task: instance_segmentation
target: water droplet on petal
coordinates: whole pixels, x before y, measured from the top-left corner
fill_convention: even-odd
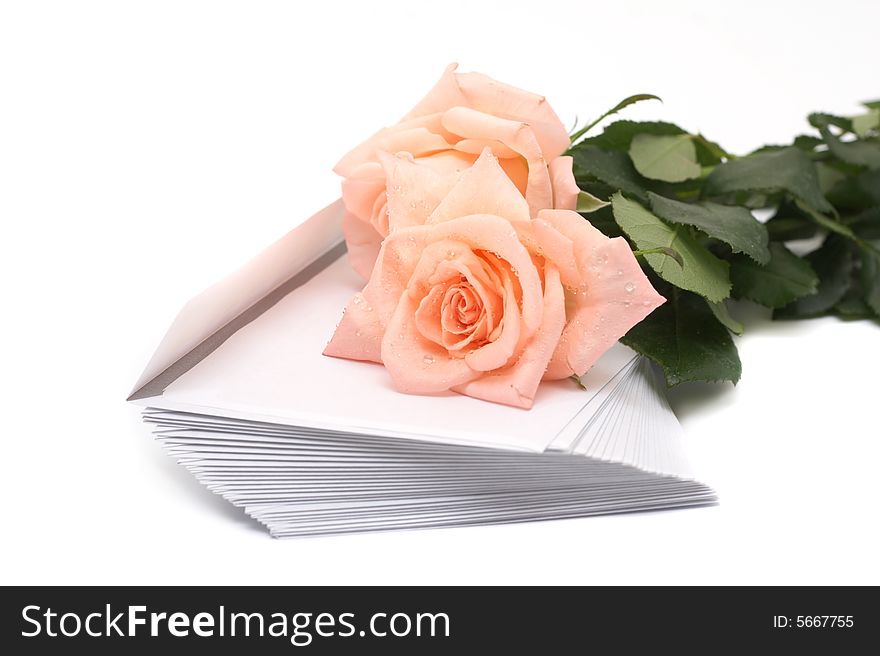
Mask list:
[[[624,287],[625,291],[629,293],[633,292],[635,288],[635,285],[631,282],[627,282]]]
[[[625,272],[621,269],[618,269],[617,274],[618,276],[622,276],[624,273]]]
[[[363,298],[361,294],[356,294],[353,300],[353,304],[358,305],[363,301]]]
[[[456,255],[456,252],[453,250],[451,249],[447,251],[447,257],[451,259],[452,257],[453,259]]]
[[[362,336],[362,332],[359,330],[357,330],[355,334],[356,337],[360,337]]]
[[[433,364],[435,360],[433,356],[429,355],[425,355],[423,358],[423,363],[427,365]]]

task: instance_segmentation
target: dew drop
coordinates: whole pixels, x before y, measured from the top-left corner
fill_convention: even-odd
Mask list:
[[[451,249],[447,251],[447,257],[451,259],[452,257],[453,259],[456,255],[456,252],[453,250]]]
[[[622,276],[624,273],[625,272],[621,269],[618,269],[617,274],[618,276]]]
[[[358,294],[354,296],[353,303],[356,305],[358,305],[363,301],[363,297],[359,294]]]
[[[435,360],[433,356],[429,355],[425,355],[423,358],[423,363],[427,365],[433,364]]]
[[[360,337],[362,336],[362,332],[359,330],[357,330],[355,334],[356,337]]]
[[[635,287],[635,285],[631,282],[629,282],[625,284],[624,288],[626,292],[630,293],[634,291]]]
[[[363,309],[368,312],[372,311],[372,306],[368,305]]]

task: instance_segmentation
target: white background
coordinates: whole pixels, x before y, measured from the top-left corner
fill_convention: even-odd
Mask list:
[[[674,120],[739,152],[796,135],[808,110],[855,112],[858,101],[880,96],[875,64],[880,9],[874,0],[823,2],[434,2],[269,2],[3,2],[0,6],[0,212],[2,460],[0,491],[4,502],[0,583],[278,583],[880,583],[878,524],[878,324],[824,320],[777,325],[751,309],[748,334],[738,342],[745,369],[741,385],[680,388],[671,395],[688,434],[686,445],[702,478],[718,490],[722,504],[716,508],[510,526],[287,541],[274,541],[238,512],[203,489],[161,452],[124,398],[181,304],[338,195],[338,181],[329,170],[340,155],[380,126],[394,122],[431,86],[449,60],[547,96],[565,122],[591,118],[632,92],[654,92],[666,100],[633,108],[627,117]]]

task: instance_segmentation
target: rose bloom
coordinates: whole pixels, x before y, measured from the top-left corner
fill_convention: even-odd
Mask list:
[[[531,408],[540,381],[584,374],[617,339],[666,300],[648,282],[624,238],[609,239],[573,210],[541,209],[533,219],[525,199],[489,147],[444,196],[444,175],[406,153],[378,155],[388,182],[389,235],[384,241],[366,287],[351,300],[324,354],[332,356],[383,363],[398,391],[419,395],[451,391],[520,408]]]
[[[450,189],[461,172],[471,167],[485,147],[489,147],[534,214],[545,208],[575,209],[578,191],[572,172],[572,159],[561,154],[571,145],[568,134],[556,114],[543,97],[503,84],[478,73],[457,74],[455,64],[449,66],[433,89],[395,126],[381,130],[343,157],[333,170],[343,177],[342,194],[346,210],[343,227],[352,267],[365,278],[369,277],[383,238],[389,234],[391,227],[387,218],[386,176],[376,153],[405,151],[441,175],[434,192],[439,195],[425,200],[436,204]]]

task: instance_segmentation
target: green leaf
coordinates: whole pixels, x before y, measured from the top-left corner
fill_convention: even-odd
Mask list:
[[[816,293],[799,299],[788,305],[775,311],[773,319],[794,319],[821,316],[833,308],[844,296],[850,286],[853,263],[851,244],[841,237],[830,235],[819,249],[809,254],[806,258],[818,276],[820,281]]]
[[[571,135],[571,141],[573,144],[591,129],[605,118],[616,113],[633,104],[646,100],[657,100],[662,101],[658,96],[651,94],[638,94],[627,97],[612,108],[604,113],[592,122]]]
[[[717,143],[709,140],[699,132],[694,138],[694,143],[697,153],[698,162],[703,166],[713,166],[719,164],[725,159],[730,159],[733,157]]]
[[[846,174],[827,164],[822,162],[817,162],[816,167],[820,188],[823,194],[827,194],[842,180],[846,179]]]
[[[741,377],[741,364],[736,348],[727,329],[717,321],[705,301],[696,295],[671,288],[668,292],[668,300],[628,332],[620,341],[658,364],[663,370],[667,385],[671,386],[690,381],[729,381],[736,383]]]
[[[661,254],[671,258],[681,267],[684,268],[684,261],[680,253],[671,248],[665,247],[656,247],[658,248],[646,249],[644,250],[640,249],[632,251],[634,256],[644,256],[650,254]]]
[[[585,191],[580,191],[577,200],[577,211],[583,213],[590,213],[602,208],[610,205],[610,202],[602,200]]]
[[[797,206],[802,210],[819,225],[834,233],[844,236],[851,239],[856,238],[850,227],[834,219],[828,217],[808,206],[800,201],[796,201]]]
[[[629,150],[629,154],[637,171],[645,177],[668,182],[678,182],[699,177],[702,171],[701,166],[697,163],[696,150],[690,135],[666,136],[656,136],[642,133],[634,136]]]
[[[818,231],[818,227],[814,221],[794,203],[784,201],[778,206],[774,215],[764,224],[772,241],[788,241],[806,239],[814,237]]]
[[[854,133],[860,138],[866,137],[870,131],[880,129],[880,110],[876,109],[872,109],[867,113],[852,118],[852,124]]]
[[[867,248],[861,248],[861,285],[863,290],[865,303],[870,307],[876,316],[880,317],[880,256],[877,251],[880,247],[880,240],[873,241],[874,251]]]
[[[862,102],[862,105],[869,109],[880,109],[880,100],[874,100],[872,101],[866,101]]]
[[[707,304],[717,320],[733,333],[737,335],[742,335],[745,329],[743,324],[732,317],[730,313],[727,301],[723,301],[719,303],[712,303],[707,301]]]
[[[850,289],[841,301],[836,304],[833,309],[841,318],[848,320],[855,320],[875,318],[877,316],[861,297]]]
[[[795,147],[790,147],[777,151],[753,155],[719,165],[706,179],[705,190],[707,195],[719,195],[740,192],[786,192],[806,203],[818,211],[829,212],[833,209],[826,200],[820,189],[815,165],[806,153]]]
[[[828,200],[839,209],[861,210],[880,204],[880,170],[867,170],[854,177],[846,177],[835,185],[828,193]]]
[[[876,206],[862,211],[856,214],[843,217],[842,220],[846,225],[850,226],[857,235],[863,239],[872,240],[880,239],[880,206]]]
[[[775,216],[764,224],[771,240],[782,242],[813,238],[816,234],[818,229],[816,224],[798,217],[790,216]]]
[[[853,128],[851,120],[845,117],[838,116],[825,113],[813,113],[808,116],[809,123],[814,127],[820,130],[832,125],[846,132],[851,132]]]
[[[618,192],[611,199],[615,219],[622,229],[635,243],[639,249],[671,248],[680,254],[684,265],[680,267],[675,260],[663,254],[644,254],[645,260],[663,279],[678,287],[698,293],[710,301],[717,302],[727,298],[730,292],[729,265],[716,257],[696,241],[685,226],[669,226],[637,202],[628,199]]]
[[[695,204],[676,201],[648,192],[652,210],[659,217],[673,223],[693,226],[701,230],[710,237],[727,243],[734,252],[746,254],[761,264],[766,264],[770,258],[767,229],[744,207],[727,206],[709,202]]]
[[[808,262],[792,253],[781,243],[771,242],[769,246],[771,257],[769,263],[765,266],[758,265],[749,258],[742,256],[735,257],[731,264],[731,276],[735,298],[744,298],[771,308],[778,308],[786,305],[799,298],[816,293],[819,279]]]
[[[856,141],[843,142],[833,135],[827,127],[822,127],[820,131],[826,144],[834,155],[841,160],[848,163],[873,169],[880,169],[880,143],[869,142],[856,140]]]
[[[794,146],[806,151],[813,151],[818,146],[824,143],[820,138],[810,135],[799,135],[794,139],[793,144]]]
[[[580,178],[585,175],[591,176],[612,187],[643,200],[647,200],[647,196],[639,174],[635,171],[629,158],[623,153],[612,151],[605,151],[593,146],[576,148],[574,152],[574,172],[580,187]]]
[[[670,136],[687,134],[685,130],[674,124],[665,122],[653,122],[621,120],[607,125],[601,134],[583,140],[580,145],[593,145],[608,150],[628,151],[634,137],[639,134],[647,134],[659,136]]]

